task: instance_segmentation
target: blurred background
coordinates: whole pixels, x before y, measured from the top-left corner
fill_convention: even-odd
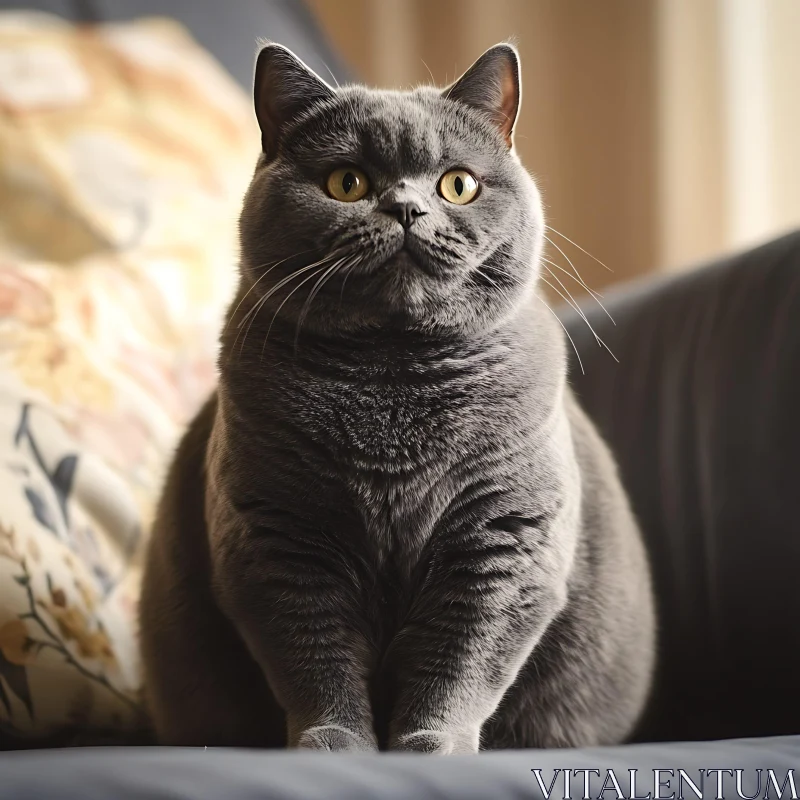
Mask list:
[[[228,5],[213,0],[0,0],[0,9],[21,8],[50,12],[77,23],[127,24],[156,17],[174,20],[221,64],[249,95],[257,37],[273,39],[289,46],[323,75],[385,87],[408,87],[421,83],[446,84],[464,71],[488,46],[507,38],[517,42],[523,59],[523,104],[515,142],[525,165],[536,176],[546,203],[549,224],[609,266],[609,272],[570,245],[587,282],[596,287],[658,271],[686,269],[708,258],[767,239],[800,225],[800,47],[800,0],[479,0],[236,0]],[[152,57],[140,39],[127,52],[140,66],[172,63],[173,75],[183,64],[176,55]],[[13,93],[19,91],[19,73],[7,65],[5,79]],[[129,36],[128,29],[112,28],[112,37]],[[549,256],[564,263],[564,257],[551,247]]]
[[[514,37],[522,54],[523,104],[515,142],[524,163],[537,178],[544,195],[551,224],[614,269],[610,274],[582,255],[578,266],[593,287],[655,271],[687,268],[705,258],[757,242],[800,225],[800,2],[793,0],[605,0],[601,3],[582,0],[310,0],[310,5],[338,54],[356,76],[373,85],[402,87],[432,80],[444,84],[466,69],[482,51],[499,40]]]

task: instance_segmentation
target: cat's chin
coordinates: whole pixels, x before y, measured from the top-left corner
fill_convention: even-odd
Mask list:
[[[433,277],[437,277],[436,271],[422,258],[416,255],[408,246],[403,246],[395,255],[388,259],[384,266],[389,269],[393,269],[402,273],[406,273],[413,277],[421,273]]]
[[[421,259],[405,247],[400,247],[392,254],[380,261],[374,261],[352,271],[345,285],[346,291],[358,294],[371,305],[393,312],[410,312],[427,306],[435,287],[437,275],[434,270]],[[335,294],[339,291],[333,284],[330,292]]]
[[[390,255],[380,258],[376,252],[371,259],[367,257],[354,269],[339,281],[331,281],[320,294],[316,304],[329,302],[330,319],[342,321],[348,327],[354,319],[368,327],[395,328],[405,329],[422,327],[429,328],[435,321],[435,316],[452,295],[458,283],[457,273],[426,259],[425,255],[401,243]]]
[[[419,260],[406,250],[400,250],[382,265],[375,287],[375,299],[391,313],[401,314],[412,319],[425,316],[439,290],[443,289],[437,276],[422,266]]]

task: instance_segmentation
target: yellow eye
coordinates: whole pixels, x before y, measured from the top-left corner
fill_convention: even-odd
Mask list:
[[[440,178],[439,190],[442,197],[449,202],[460,205],[468,204],[478,195],[479,183],[473,175],[462,169],[456,169],[446,173]]]
[[[339,201],[346,202],[354,202],[363,198],[369,189],[369,185],[366,175],[355,167],[342,167],[334,170],[329,176],[327,182],[327,189],[330,196]]]

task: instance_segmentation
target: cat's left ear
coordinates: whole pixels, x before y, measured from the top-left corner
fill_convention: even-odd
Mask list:
[[[269,161],[275,157],[280,139],[285,128],[316,103],[334,97],[334,90],[287,48],[275,43],[269,43],[262,48],[257,58],[254,85],[254,98],[256,114],[262,134],[262,148]]]
[[[501,43],[489,49],[453,84],[442,92],[445,98],[460,101],[488,115],[506,141],[509,148],[513,146],[513,131],[519,108],[521,95],[520,64],[518,53],[513,44]]]

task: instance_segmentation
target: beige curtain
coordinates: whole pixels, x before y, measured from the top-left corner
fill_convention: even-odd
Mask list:
[[[743,247],[800,225],[800,4],[795,0],[661,0],[658,6],[659,98],[659,253],[661,263],[676,264],[724,250]]]
[[[765,238],[800,223],[800,46],[800,2],[794,0],[511,0],[311,0],[327,34],[356,73],[370,84],[397,87],[432,81],[445,83],[464,70],[483,49],[504,38],[515,37],[523,58],[523,109],[517,129],[517,149],[544,192],[549,223],[614,269],[610,274],[572,245],[553,237],[565,252],[550,247],[552,260],[572,259],[590,284],[596,287],[658,269],[670,269]]]

